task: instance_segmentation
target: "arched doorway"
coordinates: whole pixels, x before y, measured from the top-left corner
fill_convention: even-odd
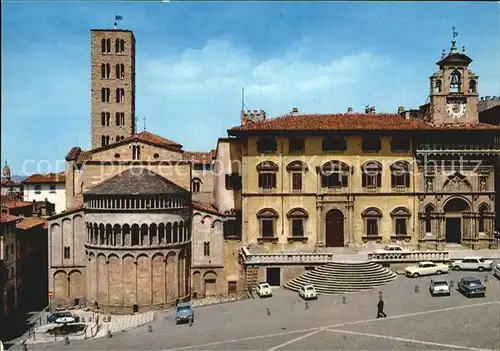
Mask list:
[[[455,243],[460,244],[462,240],[463,223],[462,212],[469,211],[470,209],[469,205],[464,199],[458,198],[453,198],[445,204],[443,209],[446,215],[445,241],[448,243]]]
[[[326,224],[325,233],[326,241],[325,243],[326,247],[344,247],[344,217],[341,211],[336,209],[331,209],[326,215]]]

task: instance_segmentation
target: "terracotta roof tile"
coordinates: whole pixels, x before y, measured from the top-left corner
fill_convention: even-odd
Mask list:
[[[21,184],[20,182],[12,181],[13,180],[2,179],[1,182],[1,186],[9,187],[12,186],[20,186]]]
[[[471,130],[494,129],[500,129],[500,128],[482,123],[475,125],[451,125],[435,126],[420,120],[416,120],[406,119],[402,116],[398,114],[366,114],[348,113],[346,114],[313,114],[287,115],[241,126],[234,127],[228,132],[247,131],[274,131],[285,130],[312,131],[343,130],[347,131],[378,130],[396,131],[401,130],[459,130],[466,129]]]
[[[53,219],[70,214],[76,212],[80,211],[83,209],[83,205],[76,205],[78,206],[71,207],[59,213],[53,215],[48,218],[49,220]]]
[[[5,223],[14,222],[20,219],[19,217],[15,216],[5,213],[1,213],[0,216],[0,223]]]
[[[89,189],[84,195],[90,194],[97,195],[109,195],[126,194],[130,195],[145,194],[176,194],[188,192],[187,190],[179,186],[173,182],[146,168],[137,167],[128,169]]]
[[[9,208],[16,208],[29,206],[33,206],[33,203],[24,201],[19,199],[19,198],[12,196],[2,196],[1,199],[1,206]]]
[[[139,140],[141,140],[152,143],[165,145],[177,147],[182,147],[182,145],[175,142],[171,140],[167,139],[155,134],[145,131],[143,131],[133,136],[126,138],[125,139],[120,142],[122,142],[126,140],[133,140],[136,138]]]
[[[185,160],[192,161],[198,163],[211,163],[215,156],[216,150],[212,150],[208,152],[187,152],[187,151],[183,153],[183,159]]]
[[[25,230],[30,229],[37,226],[43,226],[45,229],[47,225],[47,220],[37,217],[26,217],[16,224],[17,229]]]
[[[62,172],[58,173],[38,174],[34,174],[24,180],[23,183],[64,183],[65,181],[65,172]]]
[[[214,214],[218,214],[221,215],[221,214],[213,205],[200,202],[193,201],[192,200],[193,208],[197,210],[206,212]]]

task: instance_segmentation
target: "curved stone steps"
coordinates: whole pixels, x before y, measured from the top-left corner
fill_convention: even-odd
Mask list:
[[[393,281],[397,275],[393,272],[373,262],[333,262],[315,268],[288,282],[283,287],[293,291],[298,291],[300,287],[306,284],[313,284],[319,294],[335,294],[352,293],[370,290],[387,284]]]

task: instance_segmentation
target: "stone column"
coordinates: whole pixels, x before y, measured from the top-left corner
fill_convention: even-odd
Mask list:
[[[347,242],[349,244],[354,244],[356,240],[355,241],[354,225],[353,216],[354,208],[354,204],[352,203],[348,203],[347,206],[347,231],[348,229]]]
[[[316,245],[319,247],[324,247],[325,243],[324,235],[324,231],[323,216],[322,217],[323,209],[323,205],[317,203],[316,207],[316,211],[317,231],[317,241]]]
[[[111,305],[110,304],[110,292],[109,275],[109,260],[110,259],[106,258],[106,268],[107,282],[107,306]]]

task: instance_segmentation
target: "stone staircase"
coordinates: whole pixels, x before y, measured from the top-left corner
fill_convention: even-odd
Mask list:
[[[353,293],[368,290],[391,283],[396,278],[396,274],[384,268],[380,265],[372,262],[333,262],[318,267],[288,282],[284,286],[285,288],[294,291],[298,291],[300,287],[306,284],[313,284],[319,294],[338,294]]]

